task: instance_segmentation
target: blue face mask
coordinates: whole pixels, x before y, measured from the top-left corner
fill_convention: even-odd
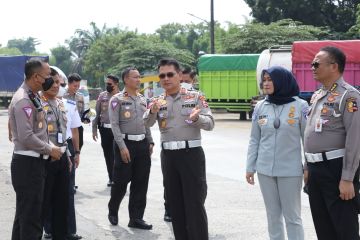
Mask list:
[[[182,84],[181,82],[181,88],[184,88],[188,90],[192,89],[192,84],[187,83],[183,82]]]

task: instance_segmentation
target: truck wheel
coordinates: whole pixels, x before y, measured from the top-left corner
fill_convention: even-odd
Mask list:
[[[240,120],[247,120],[246,112],[242,111],[241,113],[240,111]]]

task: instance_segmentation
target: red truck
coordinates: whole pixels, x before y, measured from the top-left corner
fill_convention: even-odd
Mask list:
[[[300,96],[309,101],[313,92],[317,90],[321,85],[313,79],[311,64],[315,55],[322,47],[329,46],[333,46],[342,50],[346,56],[346,64],[344,74],[344,79],[356,88],[360,88],[360,40],[348,40],[336,41],[328,40],[326,41],[297,41],[292,44],[292,46],[278,46],[267,49],[261,53],[257,66],[257,75],[258,87],[260,82],[261,72],[262,70],[272,66],[279,65],[284,67],[292,71],[296,78],[301,91]]]

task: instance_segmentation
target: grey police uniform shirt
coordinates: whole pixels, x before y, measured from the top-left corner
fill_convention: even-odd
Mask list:
[[[109,116],[113,134],[116,142],[120,149],[126,148],[126,145],[122,136],[122,134],[137,135],[144,134],[149,143],[153,143],[150,129],[145,127],[143,117],[143,115],[147,108],[147,103],[146,99],[143,95],[139,94],[136,96],[129,96],[126,92],[122,91],[111,98],[109,104]]]
[[[47,132],[46,115],[40,104],[39,112],[35,107],[29,97],[28,93],[30,89],[25,81],[15,93],[10,104],[9,109],[9,119],[11,132],[12,136],[12,140],[14,144],[14,151],[22,151],[31,150],[36,152],[40,154],[50,155],[52,147],[49,143],[49,141]]]
[[[54,99],[47,99],[43,96],[42,98],[43,102],[42,101],[43,108],[46,113],[47,117],[46,116],[47,122],[47,127],[49,136],[49,140],[55,145],[60,147],[66,145],[66,141],[67,137],[66,135],[67,125],[67,121],[66,110],[64,105],[62,101],[56,98]],[[61,134],[61,142],[58,138],[58,134]]]
[[[77,92],[76,94],[71,94],[68,92],[66,92],[63,97],[63,98],[71,100],[76,102],[77,109],[80,117],[81,118],[85,110],[84,108],[85,108],[84,102],[84,98],[82,94]]]
[[[100,93],[96,102],[96,106],[95,108],[96,112],[96,116],[92,123],[92,129],[93,133],[96,133],[98,124],[108,124],[110,123],[109,114],[109,101],[111,98],[112,97],[110,93],[106,91]]]
[[[192,140],[201,140],[201,129],[211,131],[214,127],[215,123],[210,109],[204,95],[194,90],[187,90],[183,87],[175,97],[165,95],[165,93],[153,99],[154,100],[158,100],[161,104],[160,111],[157,113],[151,113],[150,111],[151,105],[144,115],[145,125],[149,127],[153,126],[157,119],[161,135],[161,142]],[[197,106],[201,109],[199,119],[194,122],[188,121],[192,110]]]
[[[360,120],[359,105],[360,93],[353,87],[344,81],[342,77],[328,90],[320,89],[314,93],[311,102],[312,103],[309,109],[307,125],[305,131],[304,148],[307,153],[320,153],[345,148],[345,155],[343,159],[342,180],[353,181],[355,173],[359,166],[360,152],[359,141],[360,143]]]
[[[252,120],[252,125],[247,157],[247,164],[246,171],[252,173],[257,172],[267,176],[288,177],[303,176],[303,171],[301,145],[306,124],[306,115],[308,107],[307,102],[297,97],[293,97],[297,100],[283,105],[276,105],[264,100],[258,102],[255,108]],[[280,127],[276,130],[274,126],[274,121],[277,116],[280,120]]]

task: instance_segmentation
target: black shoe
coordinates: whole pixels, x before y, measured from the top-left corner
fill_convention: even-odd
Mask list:
[[[151,224],[147,224],[144,220],[140,219],[130,219],[128,226],[128,227],[132,228],[136,228],[146,230],[150,230],[152,229],[152,225]]]
[[[44,233],[44,235],[43,235],[45,239],[51,239],[52,237],[51,233]]]
[[[113,186],[114,182],[109,180],[107,184],[108,188],[109,187]]]
[[[164,219],[164,221],[169,222],[173,221],[172,220],[172,218],[168,211],[165,210]]]
[[[75,240],[82,239],[82,236],[75,234],[71,234],[67,235],[67,238],[65,239],[70,240]]]
[[[109,214],[108,217],[109,222],[113,225],[117,225],[118,223],[118,216],[112,215]]]

